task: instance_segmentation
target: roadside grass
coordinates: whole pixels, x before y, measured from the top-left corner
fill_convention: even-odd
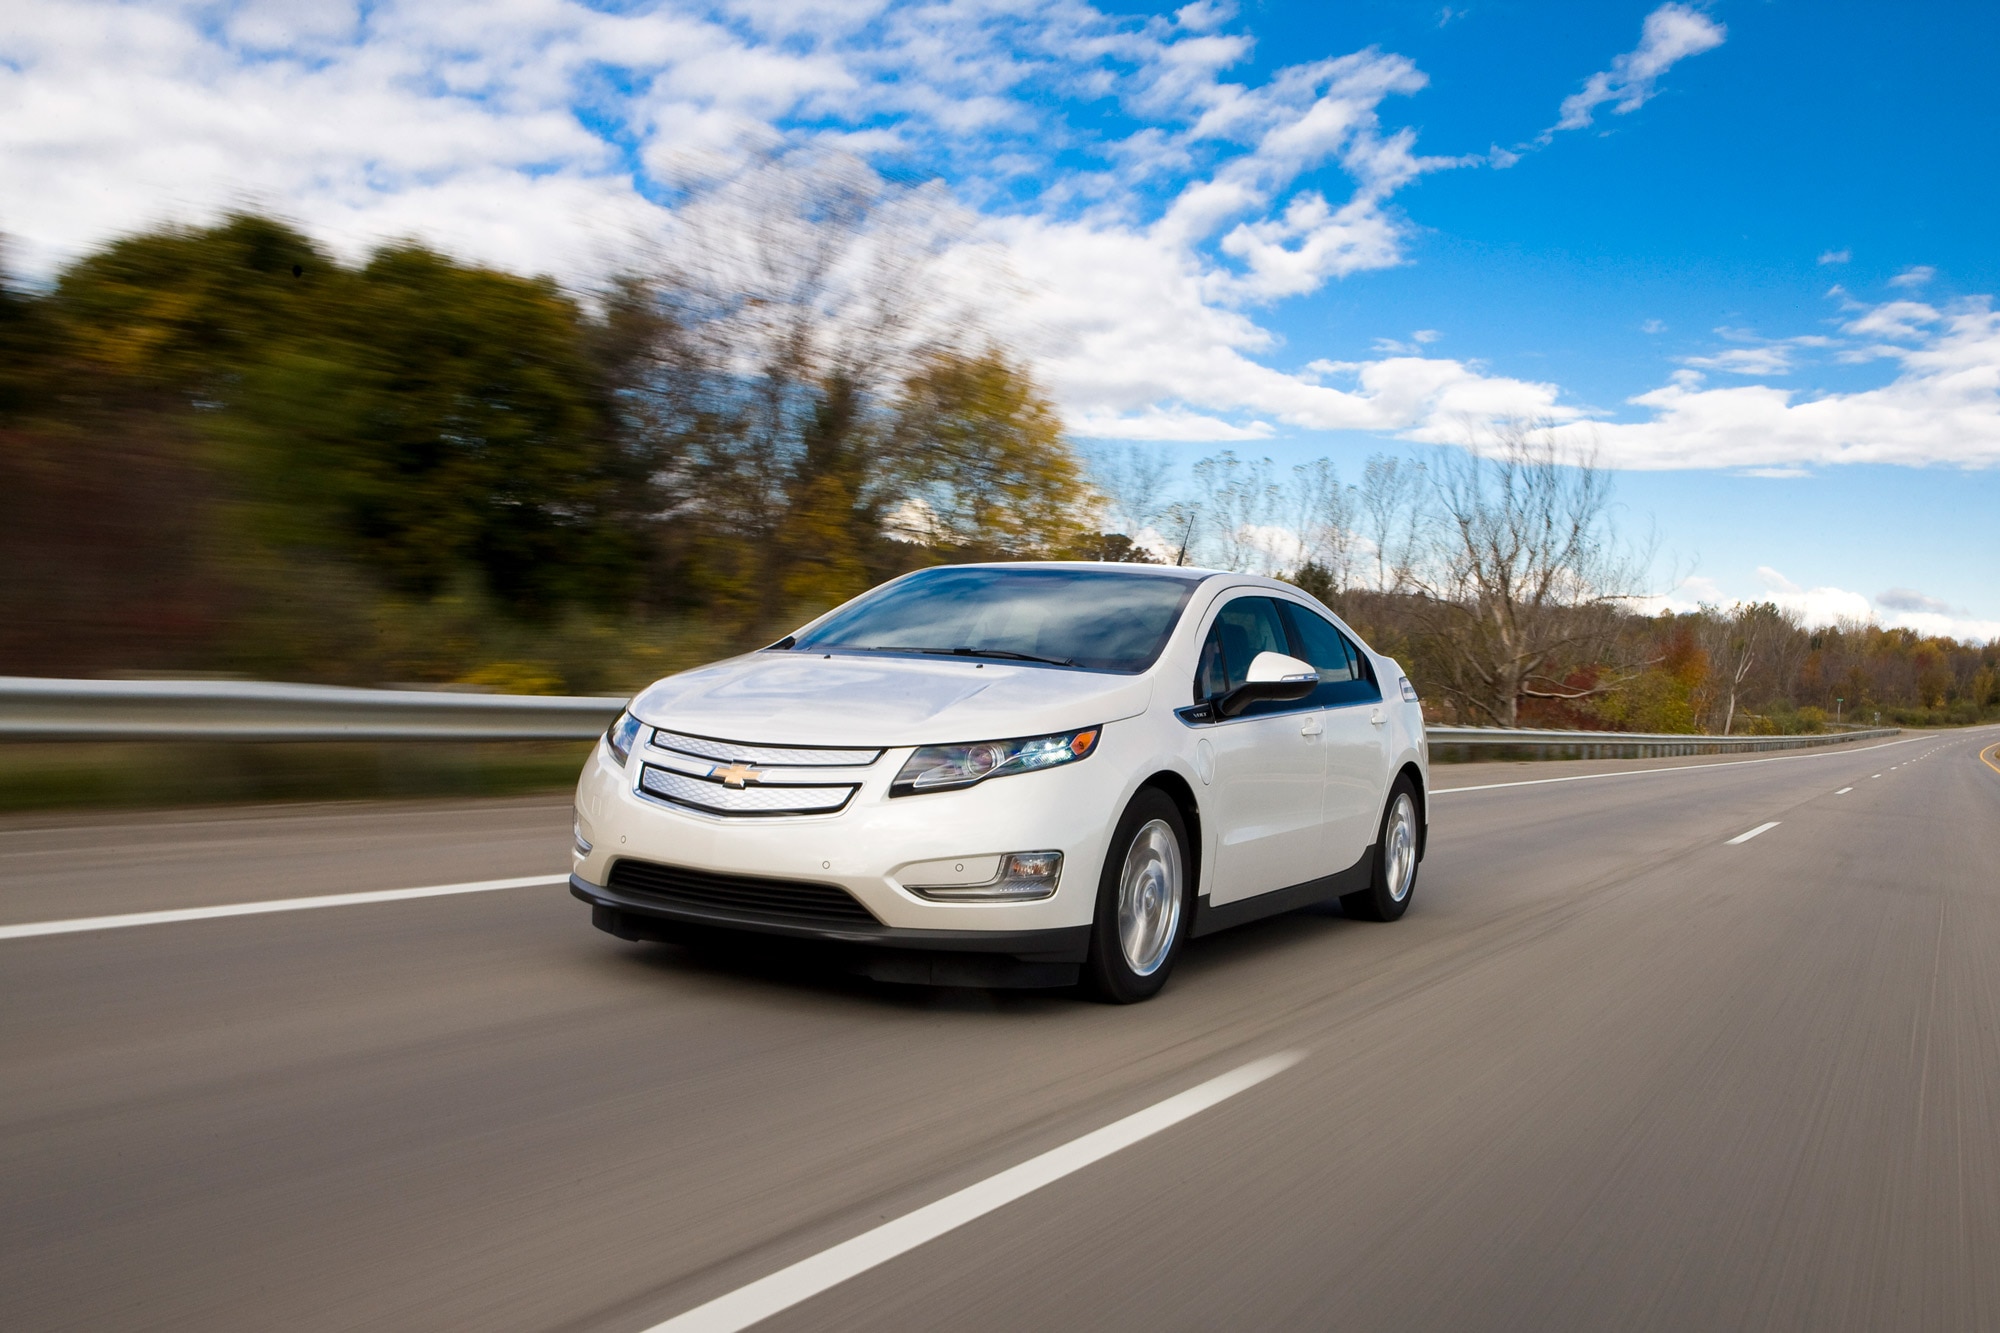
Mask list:
[[[188,806],[229,803],[513,795],[567,790],[572,787],[595,740],[467,743],[411,742],[379,743],[20,743],[0,745],[0,812],[136,806]]]

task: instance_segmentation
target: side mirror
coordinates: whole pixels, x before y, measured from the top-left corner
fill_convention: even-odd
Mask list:
[[[1245,682],[1224,694],[1214,702],[1216,715],[1222,719],[1242,714],[1252,704],[1265,701],[1297,701],[1310,695],[1318,683],[1317,670],[1308,663],[1288,655],[1267,651],[1258,654],[1249,667]]]

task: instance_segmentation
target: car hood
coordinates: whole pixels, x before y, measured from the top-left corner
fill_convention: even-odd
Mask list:
[[[660,680],[634,698],[630,710],[645,724],[714,738],[773,745],[813,745],[884,748],[1029,736],[1113,721],[1143,713],[1151,698],[1151,678],[959,659],[756,652]]]

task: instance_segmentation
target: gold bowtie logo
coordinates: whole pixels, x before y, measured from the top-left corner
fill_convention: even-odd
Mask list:
[[[748,782],[761,776],[759,770],[741,761],[735,761],[725,768],[711,768],[711,776],[720,779],[726,786],[742,789]]]

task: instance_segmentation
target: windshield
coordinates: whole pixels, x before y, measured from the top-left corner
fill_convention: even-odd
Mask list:
[[[796,640],[795,649],[900,651],[1024,661],[1126,673],[1144,671],[1160,653],[1198,579],[1089,569],[960,566],[925,570],[888,584],[836,612]]]

